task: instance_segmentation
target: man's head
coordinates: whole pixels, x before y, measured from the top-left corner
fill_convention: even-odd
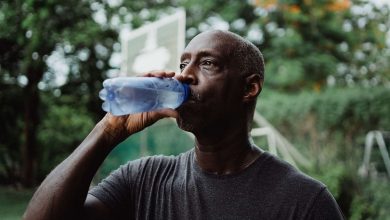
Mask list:
[[[249,41],[234,33],[230,32],[223,32],[220,34],[226,35],[236,42],[236,44],[231,46],[235,47],[233,53],[231,56],[236,62],[239,72],[245,76],[252,74],[259,74],[261,80],[264,81],[264,61],[263,56],[259,49],[255,45]]]
[[[202,33],[198,35],[188,44],[181,57],[181,77],[183,81],[189,84],[192,91],[192,95],[189,101],[183,104],[178,110],[180,116],[178,120],[179,125],[185,130],[191,131],[195,133],[204,132],[213,132],[217,129],[230,129],[234,127],[248,126],[252,119],[257,97],[261,90],[264,77],[264,63],[262,54],[252,43],[233,33],[224,31],[215,30]]]

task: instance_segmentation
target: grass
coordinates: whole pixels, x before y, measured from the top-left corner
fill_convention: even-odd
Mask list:
[[[13,188],[5,187],[0,187],[0,219],[3,220],[20,220],[33,193],[33,190],[25,189],[18,190]]]

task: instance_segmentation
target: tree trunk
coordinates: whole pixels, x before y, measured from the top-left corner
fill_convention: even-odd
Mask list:
[[[38,150],[37,141],[37,128],[40,120],[39,119],[38,111],[40,104],[39,92],[37,86],[43,74],[42,68],[35,66],[27,68],[28,83],[24,89],[24,95],[25,99],[24,112],[25,121],[24,134],[24,143],[21,150],[22,166],[22,184],[26,187],[31,187],[35,183],[37,170],[38,166],[37,154]]]

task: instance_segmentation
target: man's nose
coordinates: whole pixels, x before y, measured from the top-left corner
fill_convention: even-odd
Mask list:
[[[193,66],[193,64],[188,64],[182,71],[180,74],[182,82],[188,84],[197,84],[197,79],[196,70]]]

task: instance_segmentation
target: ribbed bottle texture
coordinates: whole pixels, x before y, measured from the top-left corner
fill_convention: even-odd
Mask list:
[[[117,116],[150,111],[166,108],[170,108],[174,109],[180,106],[189,96],[189,86],[180,82],[173,78],[140,77],[118,77],[116,78],[108,79],[103,82],[103,89],[100,91],[99,96],[104,102],[102,105],[103,110]]]

